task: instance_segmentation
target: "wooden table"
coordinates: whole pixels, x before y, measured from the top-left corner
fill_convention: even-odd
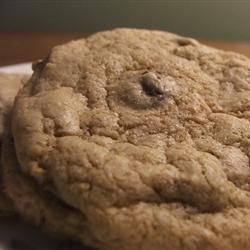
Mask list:
[[[54,46],[68,41],[82,37],[86,37],[88,34],[74,33],[45,33],[23,32],[0,32],[0,66],[19,63],[23,62],[32,61],[45,57],[50,49]],[[241,53],[250,57],[250,43],[236,42],[210,41],[206,40],[200,40],[204,43],[214,47],[226,50],[230,50]]]

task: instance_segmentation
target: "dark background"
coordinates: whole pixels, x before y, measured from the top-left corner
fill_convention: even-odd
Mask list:
[[[150,1],[102,0],[70,0],[52,1],[44,0],[0,0],[0,31],[24,31],[69,32],[83,32],[90,33],[101,30],[108,29],[115,27],[133,27],[166,30],[184,35],[215,40],[250,41],[250,0],[229,0],[225,1],[221,0],[204,0],[196,1],[188,0],[184,1],[176,0],[170,1],[148,0]]]

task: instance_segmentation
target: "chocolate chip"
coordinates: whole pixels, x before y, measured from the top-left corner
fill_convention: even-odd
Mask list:
[[[122,100],[123,104],[125,104],[135,109],[144,109],[157,108],[163,103],[166,98],[166,83],[160,74],[152,72],[147,72],[134,72],[134,74],[126,75],[124,77],[121,81],[117,88],[112,92],[115,93],[120,97],[116,98]]]
[[[143,90],[146,95],[153,97],[155,97],[163,95],[164,93],[160,85],[160,84],[159,80],[155,74],[151,73],[147,73],[145,74],[144,74],[141,80],[141,85]]]
[[[193,46],[197,46],[198,44],[199,43],[195,40],[190,38],[178,38],[177,37],[176,42],[179,46],[186,46],[190,45]]]

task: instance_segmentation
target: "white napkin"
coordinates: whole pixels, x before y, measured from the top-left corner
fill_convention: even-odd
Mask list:
[[[11,65],[0,67],[0,72],[13,73],[19,73],[28,74],[32,74],[32,69],[31,67],[32,63],[30,62],[26,62],[28,63],[23,63],[19,64]]]

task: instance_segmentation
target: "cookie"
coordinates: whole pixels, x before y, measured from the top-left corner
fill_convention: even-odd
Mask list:
[[[250,60],[239,54],[217,50],[201,44],[195,40],[164,32],[130,29],[117,29],[112,31],[100,32],[85,39],[74,41],[54,48],[44,61],[36,65],[34,74],[27,85],[19,92],[12,118],[12,129],[20,174],[32,179],[41,190],[45,189],[60,200],[83,215],[85,219],[83,232],[74,233],[84,243],[103,249],[137,250],[196,249],[250,249],[249,235],[250,225],[249,162],[250,144]],[[84,231],[88,231],[88,236],[96,242],[87,238]],[[16,194],[11,196],[15,203]]]
[[[28,77],[27,75],[16,74],[0,73],[0,150],[1,148],[2,140],[6,119],[8,115],[12,106],[14,99],[18,91]],[[14,209],[12,204],[5,196],[2,191],[2,187],[1,186],[0,199],[0,215],[10,215],[14,213]]]
[[[2,154],[4,182],[10,199],[12,199],[16,210],[21,214],[23,218],[35,225],[42,230],[45,228],[53,236],[59,239],[68,240],[79,240],[79,233],[81,233],[81,238],[84,234],[85,217],[79,212],[63,203],[54,196],[45,191],[40,189],[38,185],[30,178],[21,173],[19,167],[15,154],[15,149],[11,135],[9,130],[6,127],[3,143]],[[91,239],[91,236],[88,236],[87,239]]]

